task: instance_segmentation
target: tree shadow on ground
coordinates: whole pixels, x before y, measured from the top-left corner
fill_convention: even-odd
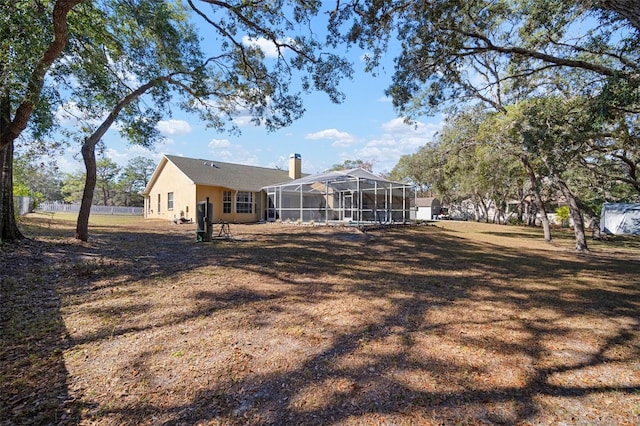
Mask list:
[[[628,397],[639,393],[639,380],[606,380],[593,384],[557,380],[562,374],[600,368],[616,362],[631,368],[640,355],[639,335],[640,291],[637,286],[638,263],[602,258],[577,258],[568,254],[528,252],[469,241],[434,229],[407,229],[360,234],[350,230],[327,232],[290,233],[286,228],[273,228],[270,233],[240,240],[195,244],[188,229],[148,235],[134,232],[99,230],[91,246],[67,246],[49,254],[62,265],[63,277],[76,277],[57,284],[67,308],[85,301],[87,296],[113,298],[113,304],[89,311],[95,317],[117,315],[118,321],[109,327],[99,327],[70,343],[82,346],[137,333],[173,327],[199,319],[218,319],[223,314],[244,316],[238,327],[250,324],[255,333],[273,333],[274,319],[288,319],[302,330],[293,336],[303,343],[303,359],[291,368],[251,372],[260,355],[255,348],[237,343],[235,349],[219,348],[226,355],[214,364],[221,374],[206,386],[193,390],[187,401],[168,405],[152,396],[143,401],[101,407],[92,414],[91,421],[132,425],[151,417],[164,424],[187,424],[215,422],[230,424],[315,424],[431,421],[444,423],[473,421],[506,424],[534,421],[541,412],[541,398],[581,398],[608,393]],[[154,309],[127,285],[139,280],[166,287],[198,269],[208,289],[192,293],[189,308],[141,326],[136,319]],[[131,353],[120,374],[146,384],[159,379],[150,367],[155,353],[143,346]],[[572,322],[583,320],[607,321],[594,346],[549,348],[551,343],[580,341],[583,331]],[[327,320],[309,310],[342,299],[363,303],[347,307],[358,322],[336,325],[330,311]],[[226,286],[211,274],[211,268],[225,268],[274,285],[268,290],[255,290],[250,284]],[[507,363],[499,368],[520,378],[498,381],[489,379],[500,371],[495,364],[484,360],[492,357]],[[358,314],[368,303],[384,301],[384,309]],[[593,285],[592,276],[601,276],[608,286]],[[451,350],[445,357],[437,349]],[[276,333],[275,338],[293,339]]]
[[[383,240],[384,250],[401,258],[409,245],[427,251],[411,253],[409,261],[367,257],[374,250],[370,241],[363,248],[349,247],[353,256],[362,256],[369,269],[358,269],[353,290],[367,296],[391,297],[400,290],[408,296],[395,300],[392,307],[351,332],[334,336],[330,347],[311,357],[295,370],[280,374],[253,375],[234,383],[226,382],[196,395],[190,408],[178,407],[176,413],[189,413],[175,420],[180,423],[196,413],[199,420],[222,419],[230,423],[267,424],[326,424],[358,419],[380,420],[388,417],[417,412],[437,422],[483,421],[502,424],[512,424],[534,419],[540,409],[539,398],[577,397],[614,393],[631,396],[640,392],[640,381],[567,385],[557,384],[556,375],[607,365],[611,362],[626,363],[631,370],[640,353],[638,326],[640,295],[635,278],[640,270],[639,265],[596,259],[583,260],[567,257],[559,259],[504,249],[497,251],[481,244],[468,244],[441,234],[437,241],[431,236],[399,233]],[[435,354],[416,354],[415,341],[428,336],[451,336],[448,328],[461,329],[453,340],[461,347],[480,347],[501,356],[528,360],[530,366],[520,384],[487,387],[468,378],[469,374],[481,377],[496,371],[483,371],[477,365],[443,359]],[[516,330],[527,337],[515,343],[501,340],[489,341],[471,336],[473,329],[482,325],[468,312],[468,320],[459,317],[454,323],[432,323],[423,319],[430,313],[451,305],[475,300],[479,289],[485,294],[482,299],[486,304],[519,306],[524,311],[546,310],[540,317],[498,317],[488,321],[489,325]],[[587,350],[565,363],[546,365],[549,349],[544,343],[575,339],[575,330],[561,325],[565,320],[586,315],[609,320],[620,318],[620,325],[599,342],[597,348]],[[287,259],[287,276],[278,271],[269,272],[282,279],[303,274],[323,274],[330,268],[344,264],[343,254],[328,242],[323,246],[319,240],[309,247],[292,242],[282,234],[281,247],[271,246]],[[630,280],[608,288],[593,288],[591,283],[564,286],[561,281],[578,273],[598,275],[617,274]],[[430,391],[409,385],[400,372],[421,376],[436,372],[443,389]],[[401,349],[390,353],[375,353],[375,343],[395,339],[402,342]],[[323,401],[310,405],[304,398],[306,390],[328,387]],[[533,274],[547,285],[547,291],[540,291],[536,285],[519,287],[517,281]],[[373,346],[364,362],[349,364],[349,360],[362,355],[362,347]],[[408,267],[384,272],[387,262],[400,262]],[[469,275],[449,275],[461,269],[472,271]],[[350,273],[358,265],[352,258]],[[623,347],[624,355],[611,355]],[[421,276],[419,271],[429,269],[430,274]],[[242,269],[244,262],[237,262],[234,267]],[[323,296],[313,292],[307,297]],[[383,263],[376,268],[372,262]]]
[[[77,423],[80,418],[81,402],[70,397],[68,390],[68,375],[62,353],[70,346],[60,310],[60,301],[56,291],[56,282],[54,274],[44,261],[42,245],[29,241],[22,241],[16,244],[8,244],[0,247],[0,424],[6,425],[19,424],[49,424],[64,425]]]

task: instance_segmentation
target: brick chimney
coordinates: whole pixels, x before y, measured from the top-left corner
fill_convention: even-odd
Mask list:
[[[289,157],[289,177],[294,180],[301,178],[301,155],[296,153],[292,153]]]

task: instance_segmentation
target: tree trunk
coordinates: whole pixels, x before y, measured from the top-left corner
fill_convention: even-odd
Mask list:
[[[476,203],[474,198],[474,201],[473,205],[475,220],[476,222],[480,222],[480,211],[477,201]]]
[[[67,14],[78,4],[89,0],[57,0],[54,6],[53,13],[53,37],[50,45],[32,71],[22,103],[17,106],[13,120],[11,118],[11,108],[8,91],[2,94],[0,109],[0,170],[2,174],[0,181],[0,235],[1,241],[10,241],[24,238],[17,227],[13,201],[13,156],[14,142],[27,126],[43,88],[46,74],[52,64],[59,56],[66,46],[68,37]]]
[[[534,199],[534,202],[530,203],[527,210],[527,224],[530,226],[536,226],[536,222],[535,219],[537,215],[537,204]]]
[[[569,205],[570,214],[573,221],[576,246],[576,252],[589,252],[586,240],[584,224],[584,220],[577,201],[575,197],[562,178],[557,173],[553,173],[554,179]]]
[[[596,224],[592,229],[592,239],[595,240],[601,240],[602,238],[602,234],[599,224]]]
[[[583,212],[583,218],[586,214],[591,219],[592,223],[592,239],[597,240],[603,239],[600,228],[600,215],[595,212],[592,208],[581,201],[580,199],[576,198],[576,202],[581,212]],[[586,227],[585,232],[587,228]]]
[[[95,144],[87,140],[83,145],[81,150],[86,170],[85,184],[84,186],[83,195],[77,221],[75,238],[84,241],[88,241],[88,225],[90,214],[97,178],[96,176],[97,170],[95,151]]]
[[[0,242],[16,241],[24,237],[18,229],[16,221],[13,197],[13,144],[11,144],[4,149],[0,151],[0,168],[1,172],[0,189],[0,211],[2,216],[0,219]]]
[[[103,205],[106,206],[108,205],[109,201],[109,192],[105,185],[102,189]],[[105,184],[106,186],[106,183]]]
[[[481,213],[484,217],[484,221],[485,223],[489,223],[490,219],[489,218],[488,208],[485,201],[483,197],[477,196],[476,195],[477,203],[481,209]]]
[[[530,181],[536,204],[537,210],[540,214],[544,237],[545,241],[550,241],[552,240],[551,236],[550,225],[543,199],[540,192],[538,180],[534,170],[527,157],[524,155],[520,157]],[[534,217],[534,225],[535,223],[535,215]]]
[[[614,11],[626,18],[636,29],[640,30],[640,5],[637,0],[601,0],[601,5],[606,9]]]
[[[4,150],[0,150],[0,212],[1,216],[0,221],[0,242],[14,241],[24,238],[17,226],[15,215],[13,197],[13,143],[10,143]],[[5,91],[0,101],[0,133],[4,134],[4,130],[10,121],[10,105],[9,94]]]
[[[115,121],[120,111],[140,96],[153,87],[163,81],[172,81],[170,76],[163,76],[152,79],[138,88],[119,101],[112,111],[93,134],[84,140],[81,150],[86,169],[85,185],[76,227],[76,231],[75,238],[84,241],[88,241],[88,226],[89,218],[97,181],[97,165],[95,153],[95,147],[110,127]]]
[[[520,199],[520,201],[517,208],[517,213],[518,223],[523,223],[525,215],[525,213],[527,210],[525,196],[524,191],[521,187],[518,191],[519,201]]]

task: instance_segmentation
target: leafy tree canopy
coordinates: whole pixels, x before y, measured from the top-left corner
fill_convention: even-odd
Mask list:
[[[335,16],[345,21],[355,15],[356,20],[347,39],[372,48],[371,66],[375,67],[391,40],[397,37],[402,51],[396,59],[396,70],[388,93],[401,113],[411,115],[440,111],[447,107],[457,108],[468,102],[482,101],[499,109],[531,93],[565,92],[569,87],[574,92],[599,96],[599,115],[613,115],[621,111],[639,111],[640,55],[638,32],[629,20],[619,13],[605,8],[600,2],[589,2],[522,0],[495,1],[481,0],[440,0],[425,2],[396,1],[366,2],[361,6],[345,7]]]
[[[332,101],[339,102],[344,97],[338,88],[339,79],[351,76],[351,66],[345,59],[325,48],[325,43],[317,37],[312,20],[320,14],[321,3],[302,0],[279,0],[258,4],[241,0],[222,2],[210,0],[191,1],[121,0],[23,0],[2,5],[1,30],[7,53],[0,57],[0,71],[2,80],[0,149],[6,150],[27,127],[38,135],[54,129],[54,111],[61,105],[80,122],[73,136],[83,145],[83,158],[87,166],[85,199],[91,202],[95,180],[95,148],[108,128],[118,121],[122,136],[136,144],[151,146],[159,136],[156,125],[162,117],[171,115],[171,99],[179,97],[179,108],[199,114],[212,128],[236,130],[232,120],[238,111],[247,112],[256,124],[261,124],[271,130],[288,125],[304,113],[301,91],[319,90],[326,92]],[[277,51],[275,58],[268,57],[258,44],[265,40]],[[209,29],[204,37],[195,30],[195,17]],[[1,207],[11,196],[3,193]],[[9,210],[2,209],[2,216],[11,216]],[[14,228],[8,221],[2,228]]]
[[[369,161],[365,161],[360,159],[356,159],[354,160],[346,160],[339,164],[335,164],[326,171],[334,171],[347,170],[357,168],[362,168],[371,172],[373,167],[373,162]]]

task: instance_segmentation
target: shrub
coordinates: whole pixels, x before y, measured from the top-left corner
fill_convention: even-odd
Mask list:
[[[557,217],[561,222],[561,226],[565,227],[569,226],[569,220],[570,214],[569,207],[567,206],[561,206],[556,209],[555,213]]]

